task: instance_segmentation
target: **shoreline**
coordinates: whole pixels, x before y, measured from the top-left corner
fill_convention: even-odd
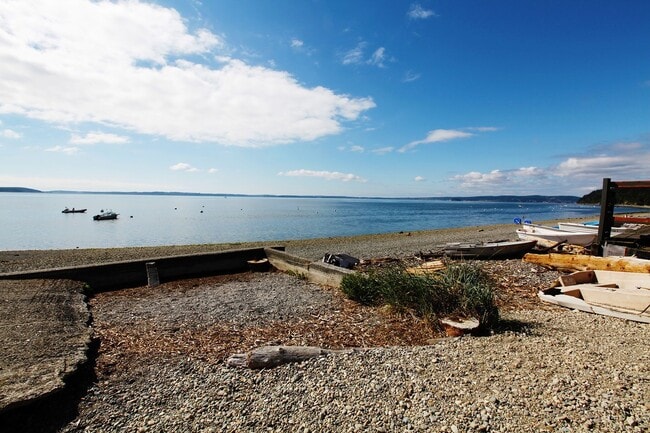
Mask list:
[[[318,260],[328,253],[345,253],[361,259],[384,257],[404,258],[418,253],[435,250],[437,246],[450,242],[482,242],[504,240],[516,240],[516,224],[498,224],[492,225],[449,228],[420,231],[305,239],[188,245],[176,245],[75,249],[29,250],[0,251],[0,273],[16,272],[91,264],[166,257],[170,256],[264,246],[284,246],[288,253],[312,260]],[[594,220],[590,218],[570,218],[565,221],[583,221]],[[542,224],[556,224],[555,220],[538,222]]]

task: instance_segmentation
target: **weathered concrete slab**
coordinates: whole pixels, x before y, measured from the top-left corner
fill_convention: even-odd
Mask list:
[[[51,395],[64,387],[66,379],[86,362],[91,340],[90,313],[82,292],[83,284],[77,281],[63,280],[24,280],[16,281],[6,280],[0,282],[0,372],[0,414],[12,409]]]
[[[146,285],[148,281],[147,268],[147,263],[154,262],[161,282],[187,278],[229,273],[244,272],[248,270],[248,261],[260,259],[266,257],[264,247],[228,250],[211,252],[114,262],[89,264],[76,266],[18,272],[0,273],[0,280],[45,279],[66,279],[84,282],[89,285],[93,292],[98,292]],[[282,245],[271,249],[285,249]]]
[[[313,262],[307,259],[290,254],[278,249],[266,248],[265,251],[266,256],[273,267],[282,271],[289,272],[293,272],[306,278],[312,282],[332,287],[340,287],[342,279],[346,275],[354,273],[355,271],[321,262]]]

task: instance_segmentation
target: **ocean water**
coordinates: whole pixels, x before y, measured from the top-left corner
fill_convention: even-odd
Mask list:
[[[596,218],[600,207],[569,204],[473,202],[463,202],[426,199],[372,199],[194,196],[96,194],[22,193],[0,193],[0,250],[91,248],[269,241],[425,230],[442,228],[510,223],[517,217],[536,221],[577,217]],[[102,210],[111,209],[119,214],[118,220],[94,221],[91,217]],[[86,214],[64,214],[60,212],[66,207],[88,208]]]

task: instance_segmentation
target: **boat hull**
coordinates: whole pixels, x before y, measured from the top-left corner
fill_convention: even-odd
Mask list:
[[[537,244],[537,240],[521,240],[523,241],[500,242],[474,243],[450,243],[445,245],[444,250],[444,254],[449,257],[455,258],[478,259],[520,258],[526,253],[530,251]]]
[[[113,220],[117,219],[118,215],[119,214],[113,213],[105,213],[103,214],[94,215],[92,219],[96,221],[109,220]]]
[[[521,240],[538,240],[548,241],[556,243],[565,243],[582,246],[589,246],[594,242],[598,232],[569,232],[551,227],[531,224],[525,224],[515,231]]]
[[[599,229],[599,225],[586,225],[578,223],[563,222],[559,222],[558,225],[559,229],[569,232],[584,232],[597,234]],[[624,233],[630,230],[630,228],[624,227],[611,227],[611,235],[614,236]]]

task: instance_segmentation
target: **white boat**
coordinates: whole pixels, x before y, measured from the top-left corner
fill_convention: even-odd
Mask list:
[[[592,232],[597,234],[599,229],[599,225],[590,225],[581,223],[563,222],[559,222],[558,225],[559,229],[566,231],[573,232]],[[623,233],[627,232],[636,228],[634,225],[626,225],[619,227],[611,227],[611,236],[616,236]]]
[[[568,308],[645,323],[650,323],[650,274],[646,273],[624,272],[597,270],[593,271],[580,271],[559,278],[559,286],[543,290],[538,293],[539,298],[543,301]]]
[[[523,240],[531,240],[544,241],[556,243],[565,243],[573,245],[587,246],[593,243],[597,235],[597,232],[570,232],[552,227],[534,224],[522,224],[516,231],[519,238]]]
[[[117,219],[118,215],[118,214],[112,211],[108,210],[106,211],[102,210],[101,213],[93,216],[93,220],[97,221],[106,220],[112,220]]]
[[[449,257],[472,259],[490,259],[513,258],[519,258],[532,249],[536,244],[537,240],[522,240],[518,241],[507,241],[474,243],[447,243],[444,247],[444,254]]]

